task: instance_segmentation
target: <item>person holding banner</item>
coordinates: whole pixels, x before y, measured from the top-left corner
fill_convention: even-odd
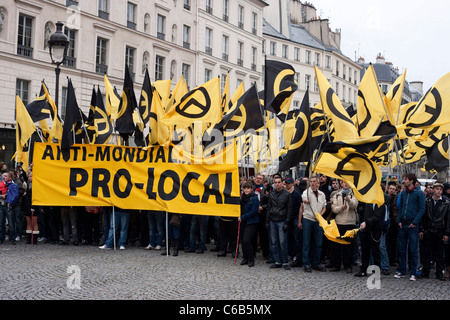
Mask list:
[[[19,196],[19,187],[14,183],[13,179],[13,175],[10,171],[3,172],[3,180],[0,185],[0,244],[4,242],[5,238],[6,228],[6,219],[8,219],[9,227],[9,240],[12,245],[16,244],[15,237],[16,239],[15,228],[16,224],[14,214],[13,207],[16,207],[18,202]]]
[[[259,221],[258,210],[259,212],[259,202],[258,197],[253,190],[253,184],[249,182],[245,182],[243,185],[243,191],[240,202],[241,208],[241,216],[237,219],[240,221],[242,240],[243,259],[241,265],[247,264],[249,267],[253,267],[256,250],[254,246],[256,242],[257,228]]]
[[[117,207],[113,207],[113,216],[111,219],[109,232],[108,237],[104,245],[99,247],[99,249],[110,249],[114,247],[115,234],[119,234],[119,250],[125,250],[126,241],[127,241],[129,223],[130,219],[130,213],[125,210],[121,209]],[[119,231],[119,226],[120,228],[120,234]]]

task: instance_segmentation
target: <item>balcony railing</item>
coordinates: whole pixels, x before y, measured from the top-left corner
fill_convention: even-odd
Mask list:
[[[157,32],[157,38],[163,40],[165,40],[165,33],[159,32]]]
[[[17,53],[20,57],[21,56],[29,58],[33,58],[33,48],[21,45],[18,45],[17,49]]]
[[[186,4],[185,2],[184,7],[184,9],[188,10],[192,9],[191,8],[190,4]]]
[[[136,23],[131,21],[127,21],[127,27],[131,29],[136,30]]]
[[[108,67],[107,65],[97,64],[96,65],[96,73],[103,74],[107,74]]]
[[[256,71],[256,64],[252,63],[251,65],[251,69],[254,71]]]
[[[109,20],[109,13],[101,10],[98,10],[98,16],[103,19],[108,20]]]
[[[241,20],[239,23],[238,21],[238,26],[240,29],[244,29],[244,24]]]
[[[70,57],[66,57],[63,63],[64,66],[72,68],[76,68],[76,58]]]
[[[237,63],[239,66],[243,66],[243,60],[239,58],[237,59]]]
[[[183,41],[183,47],[187,49],[190,49],[190,42]]]
[[[222,53],[222,60],[227,61],[228,61],[228,54],[226,53]]]
[[[223,14],[223,20],[227,22],[228,22],[229,17],[228,16],[227,14]]]
[[[213,8],[212,7],[208,5],[207,7],[206,5],[206,12],[210,14],[214,13],[213,12]]]
[[[74,0],[66,0],[66,5],[67,7],[74,6],[78,6],[78,1]]]
[[[207,46],[205,48],[205,53],[209,54],[207,55],[212,55],[212,48]]]

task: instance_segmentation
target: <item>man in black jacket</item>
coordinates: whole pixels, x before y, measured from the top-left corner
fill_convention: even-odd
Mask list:
[[[362,211],[360,215],[360,222],[361,220],[360,229],[361,253],[361,264],[359,272],[354,275],[360,277],[367,276],[367,268],[369,267],[370,257],[372,253],[374,264],[381,268],[380,249],[379,247],[382,234],[381,223],[385,215],[387,209],[385,203],[381,206],[369,203],[364,203]]]
[[[267,212],[266,225],[270,231],[270,248],[273,260],[276,262],[269,267],[271,268],[280,268],[282,267],[287,270],[291,269],[288,263],[288,236],[289,224],[291,220],[293,205],[291,195],[286,189],[284,189],[281,177],[277,177],[273,180],[275,188],[270,194],[267,205]]]
[[[419,238],[422,240],[423,248],[422,256],[423,260],[423,269],[420,278],[428,278],[429,276],[431,265],[431,261],[435,256],[436,260],[436,279],[445,281],[443,273],[445,267],[444,252],[444,242],[448,241],[450,233],[449,226],[447,222],[447,219],[450,208],[450,200],[446,197],[442,195],[444,186],[442,182],[436,182],[433,186],[433,193],[432,197],[427,199],[426,202],[425,212],[419,225]]]

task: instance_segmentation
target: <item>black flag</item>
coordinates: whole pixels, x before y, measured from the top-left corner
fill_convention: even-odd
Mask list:
[[[137,110],[137,101],[134,90],[133,85],[132,77],[127,64],[125,66],[125,74],[124,85],[121,97],[121,101],[119,106],[117,119],[116,120],[115,129],[126,142],[135,131],[135,125],[133,119],[133,113],[136,108]]]

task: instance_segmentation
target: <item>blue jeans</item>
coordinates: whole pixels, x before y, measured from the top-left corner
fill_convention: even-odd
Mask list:
[[[398,233],[399,259],[400,260],[399,267],[399,271],[402,275],[406,275],[407,261],[407,251],[409,246],[410,262],[410,275],[417,275],[417,271],[419,256],[418,257],[419,243],[419,236],[418,238],[419,229],[417,226],[413,228],[406,226],[402,225],[402,228],[399,228]]]
[[[6,219],[8,219],[9,227],[9,240],[14,243],[16,235],[15,229],[16,227],[14,212],[13,209],[8,209],[6,205],[0,205],[0,242],[2,242],[5,240],[6,228]]]
[[[278,264],[284,264],[288,263],[288,232],[283,232],[283,226],[286,222],[274,222],[270,221],[270,249],[272,256],[273,260]]]
[[[125,246],[126,244],[127,237],[130,218],[130,213],[123,211],[118,210],[120,209],[115,209],[114,213],[114,217],[111,217],[109,234],[107,240],[105,244],[108,247],[113,247],[114,241],[114,222],[115,224],[115,230],[116,238],[119,233],[119,227],[120,225],[119,246]]]
[[[380,251],[381,269],[384,270],[389,270],[390,268],[389,259],[387,251],[386,242],[386,237],[387,233],[385,232],[384,232],[381,237],[380,244]]]
[[[148,211],[147,215],[148,219],[149,235],[149,243],[152,247],[161,246],[162,246],[164,237],[164,230],[165,212],[161,211]]]
[[[192,218],[191,223],[190,234],[189,249],[194,252],[196,245],[197,236],[199,233],[199,238],[198,249],[201,250],[206,250],[206,242],[208,223],[209,216],[201,215],[193,215]]]
[[[303,231],[303,243],[302,262],[304,267],[308,266],[319,267],[320,263],[322,248],[323,233],[323,228],[320,226],[318,221],[312,221],[304,218],[302,219]],[[311,261],[310,261],[310,252],[311,254]],[[312,252],[310,251],[312,246]]]

